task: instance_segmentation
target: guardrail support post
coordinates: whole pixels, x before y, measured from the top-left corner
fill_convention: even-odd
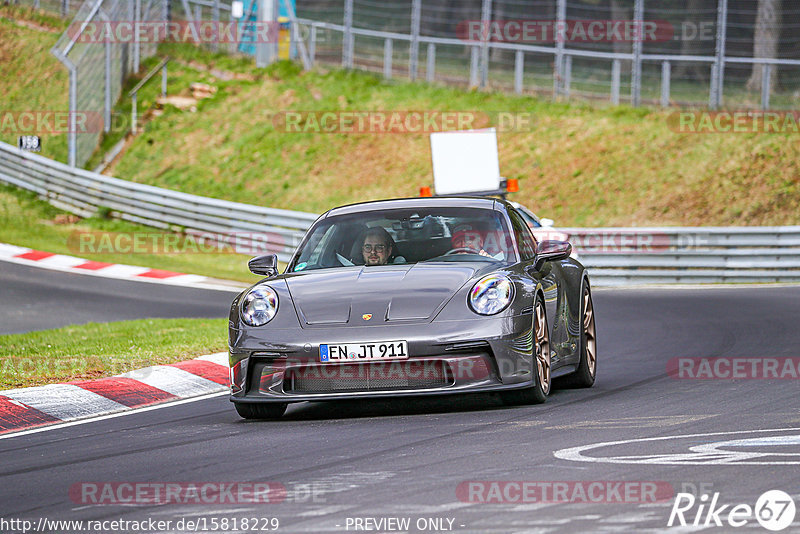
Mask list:
[[[426,77],[426,81],[429,83],[433,83],[435,79],[436,46],[435,43],[429,43],[427,49]]]
[[[621,67],[621,61],[618,59],[614,59],[612,62],[612,70],[611,93],[611,100],[613,105],[619,105],[620,101]]]
[[[392,77],[393,65],[392,67],[393,51],[393,42],[391,38],[386,38],[384,44],[384,57],[383,74],[386,79],[391,79]]]
[[[671,66],[670,61],[662,61],[661,84],[661,99],[660,103],[662,107],[668,107],[670,99]]]
[[[522,50],[517,50],[515,53],[515,68],[514,89],[517,94],[521,94],[523,90],[524,57],[524,54]]]

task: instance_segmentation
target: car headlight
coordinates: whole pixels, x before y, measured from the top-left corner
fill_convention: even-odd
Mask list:
[[[498,275],[491,275],[483,278],[474,285],[469,294],[469,303],[472,310],[481,315],[494,315],[504,310],[512,302],[514,294],[513,284],[507,277]]]
[[[241,309],[241,315],[242,319],[247,325],[256,327],[262,326],[268,322],[276,315],[278,308],[278,295],[272,288],[265,286],[254,288],[247,293],[242,300]]]

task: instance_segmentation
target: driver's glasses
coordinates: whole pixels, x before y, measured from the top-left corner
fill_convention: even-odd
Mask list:
[[[376,245],[368,244],[363,244],[363,251],[369,253],[373,251],[373,250],[378,253],[384,253],[387,249],[387,245],[383,244],[374,244]]]

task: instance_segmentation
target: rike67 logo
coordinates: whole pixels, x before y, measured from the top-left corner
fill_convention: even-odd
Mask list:
[[[674,501],[667,526],[700,526],[704,527],[723,526],[736,528],[746,526],[754,519],[764,528],[771,531],[782,531],[791,525],[795,517],[796,509],[794,501],[791,496],[781,490],[771,490],[762,494],[757,500],[754,507],[747,504],[719,504],[720,493],[715,491],[709,503],[709,497],[706,493],[698,499],[690,493],[678,493]]]

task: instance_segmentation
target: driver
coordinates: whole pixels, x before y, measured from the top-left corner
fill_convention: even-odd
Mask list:
[[[477,230],[473,230],[471,226],[465,225],[454,232],[451,239],[452,253],[457,254],[478,254],[489,257],[491,255],[484,250],[484,234]]]
[[[378,226],[367,229],[364,239],[362,246],[362,253],[364,262],[366,266],[383,265],[389,263],[391,259],[395,263],[405,260],[400,256],[395,255],[396,248],[393,240],[390,234],[382,227]]]

